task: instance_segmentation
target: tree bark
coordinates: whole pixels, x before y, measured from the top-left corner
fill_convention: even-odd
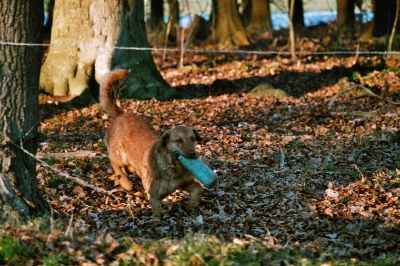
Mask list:
[[[9,220],[13,218],[25,220],[32,216],[47,213],[48,206],[39,192],[35,175],[35,161],[14,144],[22,145],[28,152],[35,153],[37,148],[36,139],[38,120],[38,86],[40,59],[42,49],[37,47],[0,45],[0,209],[1,217]],[[43,16],[43,1],[2,0],[0,6],[0,39],[7,42],[40,43],[41,39]]]
[[[254,34],[260,36],[261,34],[266,35],[264,34],[272,35],[272,25],[270,7],[270,0],[252,0],[251,3],[251,19],[249,24],[247,28],[247,31],[251,33],[252,35]]]
[[[213,35],[217,44],[221,48],[231,48],[233,47],[249,45],[250,43],[240,19],[239,14],[237,9],[237,5],[236,0],[216,0],[216,15],[214,27],[214,31]]]
[[[52,29],[51,44],[48,56],[41,70],[40,87],[54,96],[64,96],[68,94],[74,96],[80,95],[88,86],[94,75],[95,80],[100,83],[103,76],[111,70],[112,65],[128,68],[132,67],[129,80],[141,81],[137,84],[129,83],[125,96],[143,98],[165,98],[171,95],[172,89],[167,85],[158,72],[149,51],[122,51],[114,49],[116,44],[127,47],[149,47],[144,22],[144,7],[143,0],[123,0],[119,1],[107,0],[71,0],[67,1],[55,0],[54,21]],[[136,58],[124,58],[117,55],[117,59],[112,59],[114,53],[118,55],[134,56]],[[127,61],[136,62],[128,65]]]
[[[374,0],[373,3],[373,13],[374,11],[373,27],[372,31],[373,35],[377,37],[382,36],[388,34],[392,28],[395,16],[396,8],[396,0],[384,0],[386,1],[378,0]]]
[[[179,4],[177,0],[168,0],[169,14],[168,18],[168,22],[169,32],[165,33],[168,34],[168,40],[175,42],[177,46],[179,42],[179,37],[180,33],[179,29],[180,29],[179,25],[179,21],[180,13]]]
[[[294,62],[298,59],[297,58],[295,48],[295,44],[296,34],[294,25],[293,20],[295,4],[296,3],[292,1],[291,3],[290,1],[289,12],[289,35],[290,51],[293,63]]]
[[[112,60],[112,64],[113,68],[120,68],[129,69],[130,73],[125,81],[127,88],[121,91],[121,96],[126,98],[145,99],[155,98],[161,100],[173,98],[181,96],[165,82],[156,67],[153,60],[152,55],[149,51],[119,49],[115,51]],[[145,29],[144,20],[144,7],[143,0],[128,0],[126,8],[127,12],[124,19],[120,36],[118,40],[117,45],[121,47],[126,47],[130,46],[137,47],[149,47],[149,45]]]
[[[291,1],[294,1],[294,8],[292,20],[293,26],[298,29],[300,29],[304,27],[304,15],[303,4],[302,0],[288,0],[288,5],[290,8]]]
[[[150,23],[150,27],[152,31],[162,31],[164,24],[164,9],[163,0],[151,0],[151,12]]]
[[[40,87],[49,93],[55,96],[64,96],[68,94],[75,96],[80,95],[83,91],[89,87],[88,83],[95,69],[96,80],[100,82],[102,76],[106,73],[110,71],[110,63],[114,45],[119,35],[122,16],[122,5],[121,1],[104,0],[72,0],[68,1],[56,0],[55,3],[51,36],[51,44],[47,58],[41,69],[40,83]]]
[[[355,1],[353,0],[337,0],[337,21],[339,30],[344,29],[342,28],[346,27],[350,28],[354,26],[355,19],[355,15],[354,11],[355,7]]]

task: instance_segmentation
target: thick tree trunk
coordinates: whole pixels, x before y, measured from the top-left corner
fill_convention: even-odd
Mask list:
[[[341,31],[344,27],[348,27],[350,28],[354,26],[355,16],[354,10],[355,8],[355,1],[353,0],[337,0],[337,19],[338,27]]]
[[[272,35],[272,27],[270,7],[270,1],[268,0],[252,0],[251,3],[251,19],[249,24],[246,30],[252,34],[255,34],[259,36],[262,34],[263,35]]]
[[[214,26],[214,33],[213,35],[218,46],[222,48],[229,48],[233,47],[249,45],[250,43],[240,19],[239,14],[237,9],[237,5],[236,0],[216,0],[216,22]]]
[[[40,83],[40,87],[50,94],[57,96],[63,96],[69,94],[74,96],[79,95],[86,89],[95,69],[96,80],[99,82],[102,76],[106,73],[110,71],[110,62],[115,43],[119,35],[122,15],[122,5],[121,1],[106,0],[72,0],[68,1],[56,0],[55,2],[53,23],[51,37],[51,45],[48,56],[41,70]]]
[[[151,0],[151,12],[150,23],[150,27],[152,31],[159,31],[159,32],[163,30],[164,22],[164,9],[163,0]]]
[[[112,64],[131,69],[130,80],[141,81],[138,83],[130,83],[125,96],[141,98],[164,98],[171,95],[172,90],[165,82],[155,67],[150,51],[126,51],[114,50],[116,44],[128,47],[149,47],[144,22],[144,7],[143,0],[124,0],[120,1],[108,0],[72,0],[66,1],[56,0],[55,5],[51,41],[51,47],[47,58],[41,69],[40,85],[42,89],[56,96],[63,96],[68,94],[74,96],[79,95],[89,86],[89,82],[95,74],[96,82],[100,83],[102,77],[111,70]],[[122,54],[128,56],[133,56],[136,58],[126,58],[118,56]],[[112,59],[114,51],[118,59]],[[136,63],[126,63],[130,61]]]
[[[38,120],[38,85],[41,49],[36,47],[0,45],[0,208],[1,218],[11,219],[15,218],[24,220],[34,215],[47,213],[48,207],[38,189],[35,174],[35,161],[14,145],[14,143],[22,146],[31,153],[35,153],[37,148],[35,139]],[[41,35],[43,16],[43,1],[2,0],[0,4],[0,40],[11,42],[17,42],[36,43],[41,42]]]
[[[130,73],[125,82],[127,88],[121,91],[121,95],[126,98],[145,99],[156,98],[162,100],[179,97],[177,91],[169,87],[160,74],[155,65],[150,51],[130,50],[121,49],[115,51],[112,61],[113,68],[122,68],[129,69]],[[117,45],[123,47],[133,46],[134,47],[149,47],[144,22],[144,9],[143,0],[127,0],[127,13],[124,17],[122,29]]]
[[[294,27],[300,29],[304,27],[304,15],[303,4],[302,0],[292,0],[288,0],[288,4],[289,8],[290,6],[291,1],[294,1],[294,11],[292,20]]]

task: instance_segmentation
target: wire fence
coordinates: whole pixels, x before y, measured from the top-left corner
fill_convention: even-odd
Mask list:
[[[40,47],[59,47],[76,48],[81,47],[97,49],[127,50],[146,51],[178,52],[181,52],[197,54],[231,54],[254,55],[281,55],[288,56],[292,54],[288,51],[278,51],[250,50],[238,49],[230,50],[208,49],[192,49],[149,47],[134,47],[114,46],[84,45],[75,46],[71,45],[58,45],[42,43],[32,43],[12,42],[0,41],[0,45],[15,46]],[[354,50],[350,51],[342,50],[338,50],[336,51],[296,51],[296,55],[303,56],[345,55],[349,56],[354,55],[399,55],[400,51],[376,51]]]

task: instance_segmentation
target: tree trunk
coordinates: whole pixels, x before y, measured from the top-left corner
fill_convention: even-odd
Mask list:
[[[346,27],[350,28],[354,26],[355,19],[355,15],[354,11],[355,7],[355,1],[353,0],[337,0],[337,19],[338,27],[340,31],[345,27]]]
[[[294,25],[293,20],[295,4],[296,3],[292,1],[291,3],[290,1],[289,12],[289,35],[290,51],[293,63],[294,62],[297,60],[295,45],[296,34]]]
[[[292,21],[294,27],[298,29],[300,29],[304,27],[304,15],[303,4],[302,0],[292,0],[288,0],[288,4],[289,8],[290,6],[291,1],[294,1],[294,9]]]
[[[237,5],[236,0],[216,0],[216,15],[214,27],[214,33],[213,35],[217,44],[221,48],[231,48],[233,47],[249,45],[250,43],[240,19],[239,14],[237,9]]]
[[[50,94],[57,96],[63,96],[69,94],[75,96],[80,94],[89,87],[88,83],[95,69],[96,80],[99,82],[104,74],[110,71],[110,63],[114,45],[119,35],[122,16],[122,1],[102,0],[71,0],[69,1],[55,0],[53,23],[51,37],[51,45],[48,56],[41,69],[40,83],[40,87]]]
[[[377,37],[388,34],[392,28],[395,16],[396,8],[396,0],[389,0],[381,1],[376,0],[374,1],[373,2],[373,13],[374,11],[373,27],[372,31],[373,35]]]
[[[144,22],[144,7],[143,0],[125,0],[121,1],[105,0],[71,0],[67,1],[55,0],[54,19],[52,30],[51,45],[48,56],[41,69],[40,86],[47,92],[56,96],[63,96],[68,94],[74,96],[80,95],[83,91],[89,87],[89,83],[94,75],[97,82],[100,83],[102,77],[111,70],[111,65],[131,68],[130,79],[140,81],[136,84],[130,83],[125,95],[140,98],[163,98],[172,95],[172,89],[167,85],[158,72],[149,51],[131,51],[114,49],[116,44],[128,47],[149,47]],[[135,58],[116,57],[119,59],[112,59],[113,53],[120,55],[134,56]],[[128,59],[135,64],[127,64]]]
[[[180,30],[179,23],[179,19],[180,15],[179,4],[177,0],[168,0],[169,13],[168,20],[168,24],[169,32],[165,33],[168,34],[168,40],[169,40],[176,43],[177,46],[179,42],[179,28]]]
[[[129,69],[130,73],[125,82],[127,88],[121,91],[121,95],[126,98],[145,99],[156,98],[160,100],[165,100],[179,96],[176,90],[172,89],[163,79],[155,65],[150,51],[130,50],[121,49],[115,51],[112,61],[112,67]],[[143,0],[127,0],[127,13],[124,17],[121,33],[117,43],[118,46],[125,47],[131,46],[136,47],[149,47],[144,22],[144,7]]]
[[[266,35],[272,35],[272,27],[270,7],[270,1],[268,0],[252,0],[251,3],[251,19],[249,24],[247,28],[247,31],[258,36],[260,36],[260,34]]]
[[[36,137],[38,118],[38,86],[40,59],[42,49],[37,47],[0,45],[0,209],[1,217],[9,220],[13,218],[25,220],[32,216],[47,213],[48,207],[38,189],[35,174],[35,160],[24,153],[21,149],[16,147],[13,143],[20,145],[30,152],[35,153],[37,148]],[[43,1],[2,0],[0,6],[0,40],[11,42],[34,43],[40,43],[43,18]]]
[[[44,37],[45,41],[49,41],[50,40],[51,30],[53,19],[53,15],[54,5],[55,1],[53,0],[49,0],[47,5],[46,10],[48,17],[48,18],[45,25],[44,26],[44,34],[43,39]]]
[[[163,0],[151,0],[151,12],[150,23],[150,27],[152,31],[162,31],[164,23],[164,9]]]

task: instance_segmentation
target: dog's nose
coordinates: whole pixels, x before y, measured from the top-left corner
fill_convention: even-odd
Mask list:
[[[187,154],[187,158],[194,159],[198,158],[197,157],[197,153],[194,151],[189,152]]]

